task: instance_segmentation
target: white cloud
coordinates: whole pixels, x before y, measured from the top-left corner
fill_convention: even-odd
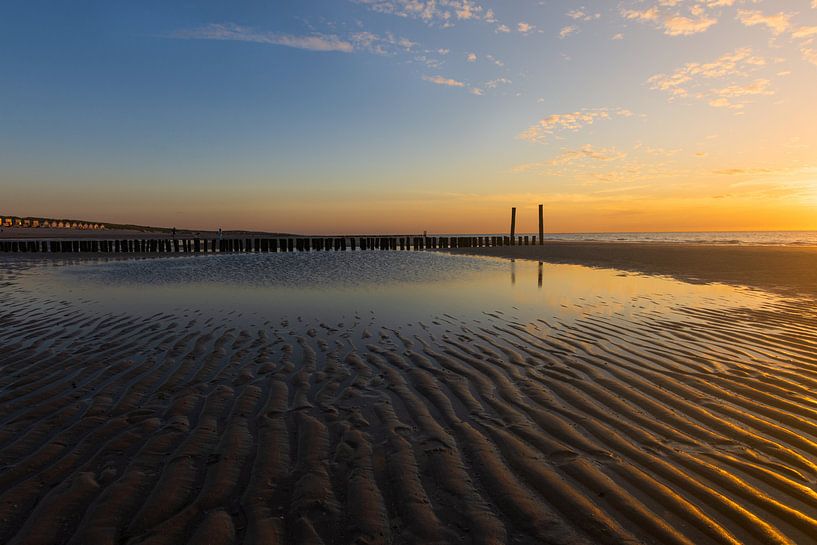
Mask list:
[[[351,42],[334,35],[316,34],[301,36],[260,31],[234,24],[224,23],[226,24],[212,24],[189,30],[182,30],[174,32],[169,36],[180,39],[217,40],[247,42],[282,46],[306,50],[326,52],[332,51],[349,53],[356,49]]]
[[[477,55],[474,53],[468,53],[466,57],[466,60],[469,62],[476,62],[477,58]]]

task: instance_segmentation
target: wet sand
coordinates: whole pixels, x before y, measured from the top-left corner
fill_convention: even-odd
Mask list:
[[[536,260],[553,263],[564,263],[616,269],[655,275],[663,275],[691,282],[716,282],[746,286],[788,294],[801,294],[817,297],[817,247],[749,246],[682,244],[566,242],[548,242],[544,245],[495,247],[446,250],[452,253],[520,259]]]
[[[521,321],[511,315],[492,311],[473,321],[440,314],[424,322],[385,326],[375,314],[357,313],[341,324],[308,317],[237,327],[239,314],[215,318],[184,311],[141,317],[127,313],[89,314],[61,300],[44,301],[19,291],[26,267],[4,260],[0,285],[4,301],[0,312],[0,543],[53,545],[294,543],[655,544],[817,543],[817,318],[812,300],[778,300],[760,309],[681,308],[677,320],[647,311],[632,316],[589,314],[573,322]]]

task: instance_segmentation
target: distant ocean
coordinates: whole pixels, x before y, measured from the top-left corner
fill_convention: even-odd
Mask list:
[[[611,242],[670,243],[703,244],[744,245],[803,246],[817,246],[817,231],[749,231],[745,232],[644,232],[622,233],[585,233],[545,234],[545,241],[578,241]],[[528,235],[539,236],[534,233],[519,233],[520,236]]]

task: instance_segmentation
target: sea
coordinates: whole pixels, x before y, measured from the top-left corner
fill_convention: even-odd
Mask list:
[[[752,231],[738,232],[734,231],[722,232],[626,232],[604,233],[545,233],[545,240],[571,242],[581,241],[594,242],[666,243],[693,244],[788,246],[817,246],[817,231]],[[495,236],[507,235],[507,233],[493,233],[472,236]],[[519,236],[531,236],[538,237],[538,233],[518,233]],[[438,235],[442,236],[459,236],[457,235]]]

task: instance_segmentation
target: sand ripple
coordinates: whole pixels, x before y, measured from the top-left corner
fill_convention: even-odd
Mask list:
[[[817,542],[817,321],[808,303],[791,302],[759,310],[712,311],[686,307],[674,320],[647,312],[629,317],[590,314],[577,320],[522,323],[497,312],[467,320],[438,315],[425,324],[382,325],[372,315],[332,325],[310,319],[237,329],[229,315],[219,320],[173,312],[138,318],[124,314],[90,315],[63,304],[19,297],[0,309],[0,542],[12,544],[349,543],[782,544]]]

